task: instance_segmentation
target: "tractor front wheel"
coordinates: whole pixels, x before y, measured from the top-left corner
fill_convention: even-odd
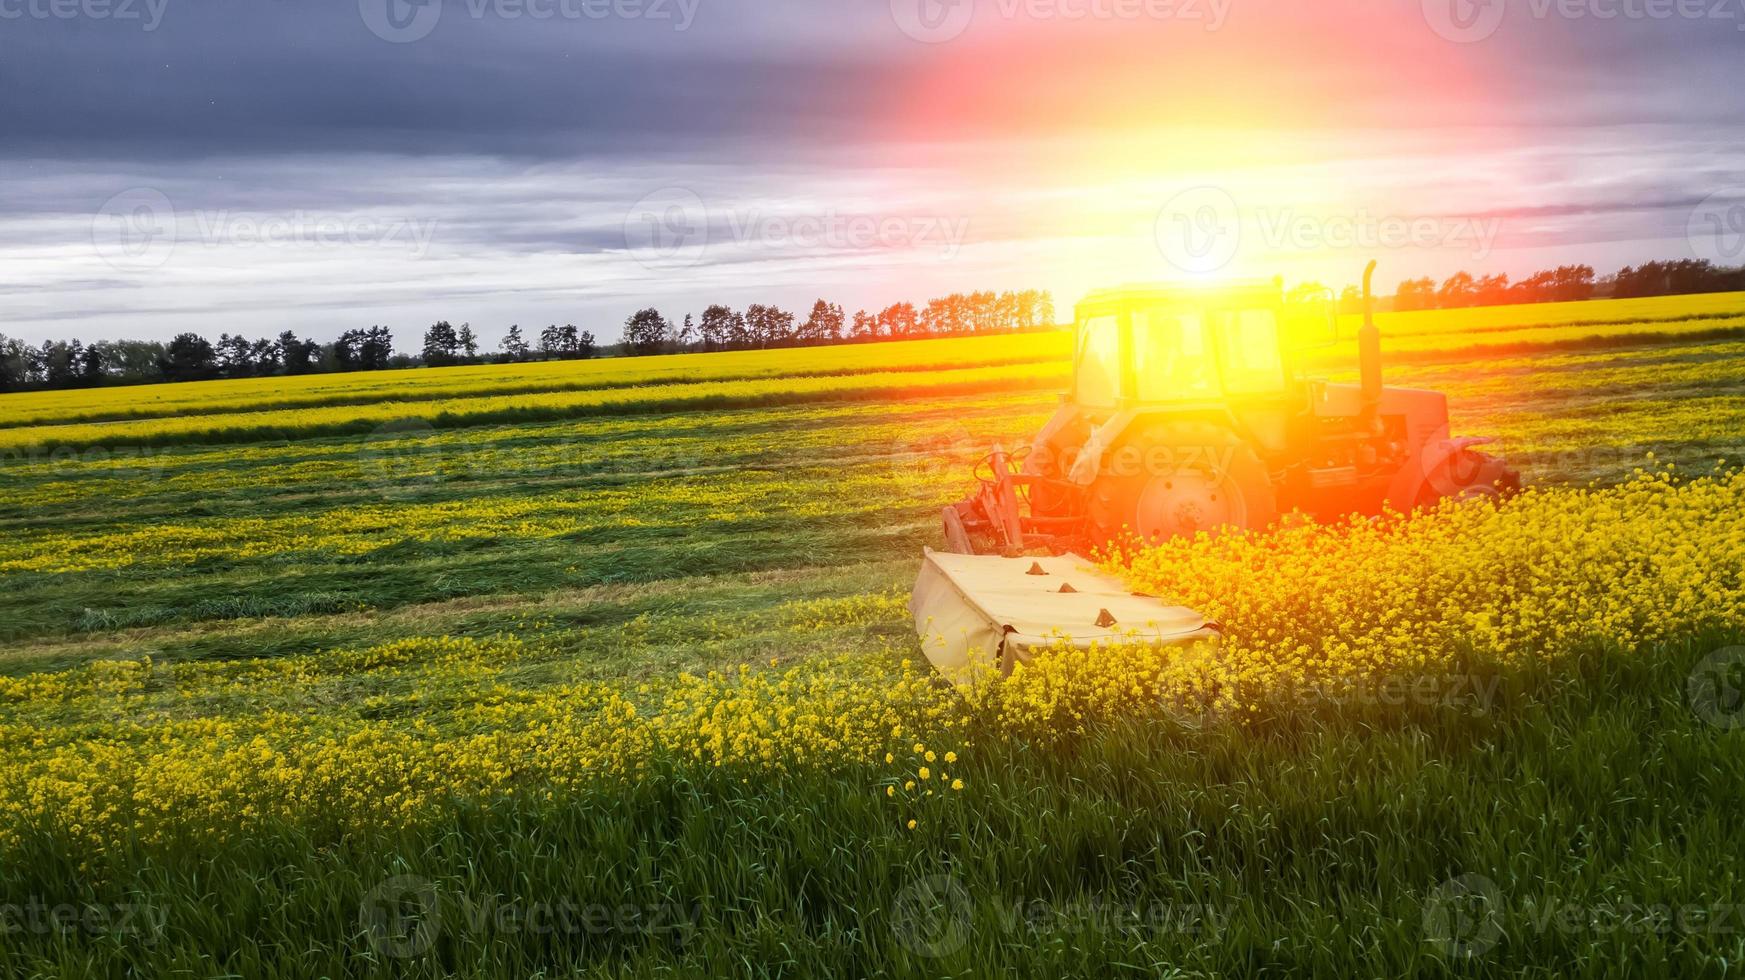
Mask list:
[[[1148,542],[1227,528],[1265,528],[1277,518],[1277,498],[1269,475],[1251,447],[1226,427],[1206,422],[1175,422],[1144,425],[1110,452],[1090,490],[1090,513],[1095,545],[1117,540],[1130,534]]]
[[[976,554],[970,537],[960,514],[955,506],[946,506],[942,512],[942,521],[945,543],[945,550],[950,553],[963,554]]]
[[[1500,458],[1467,448],[1454,452],[1430,469],[1416,501],[1418,507],[1427,509],[1435,507],[1441,499],[1467,500],[1502,497],[1517,491],[1520,485],[1519,475]]]

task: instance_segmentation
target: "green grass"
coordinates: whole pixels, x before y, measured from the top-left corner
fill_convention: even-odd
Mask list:
[[[1704,722],[1686,706],[1684,679],[1699,658],[1729,638],[1711,636],[1645,655],[1600,651],[1553,674],[1507,674],[1403,707],[1355,703],[1243,725],[1150,720],[1048,745],[986,744],[962,772],[972,789],[923,812],[916,832],[901,827],[878,789],[882,773],[854,770],[770,779],[757,772],[678,772],[553,801],[462,804],[436,825],[378,837],[337,836],[306,825],[266,831],[219,849],[133,853],[116,876],[94,883],[67,856],[8,864],[0,880],[6,898],[128,911],[142,935],[82,926],[66,934],[17,931],[0,950],[6,975],[470,976],[595,975],[1031,976],[1288,974],[1351,975],[1718,975],[1745,952],[1744,844],[1733,819],[1745,801],[1745,736]],[[1482,900],[1456,915],[1454,881],[1476,885]]]

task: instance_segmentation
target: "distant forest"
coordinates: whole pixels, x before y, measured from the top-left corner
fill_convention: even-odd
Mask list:
[[[1057,317],[1048,291],[1020,291],[958,293],[923,304],[895,303],[875,313],[860,309],[850,316],[840,306],[819,298],[804,319],[773,305],[753,304],[740,311],[719,303],[674,321],[655,308],[641,309],[626,319],[619,344],[601,345],[592,332],[570,324],[545,326],[534,335],[513,324],[496,350],[483,349],[469,324],[440,321],[427,328],[417,353],[399,352],[386,326],[347,330],[329,344],[298,338],[292,330],[261,340],[223,333],[216,343],[190,332],[163,343],[152,341],[46,341],[38,347],[0,334],[0,392],[249,377],[711,351],[761,349],[1016,332],[1052,328]],[[1745,291],[1745,267],[1724,267],[1701,260],[1675,260],[1630,266],[1598,279],[1592,266],[1572,265],[1538,272],[1512,283],[1508,276],[1459,272],[1438,283],[1428,277],[1400,282],[1390,303],[1397,311]],[[1340,294],[1340,307],[1350,313],[1362,308],[1358,288],[1349,285]],[[1320,292],[1320,283],[1297,286],[1292,293]]]
[[[625,321],[621,343],[601,346],[593,333],[570,324],[548,325],[532,336],[513,324],[496,350],[484,350],[470,325],[440,321],[427,328],[417,354],[397,352],[388,326],[347,330],[329,344],[300,338],[292,330],[261,340],[223,333],[217,342],[187,332],[166,343],[139,341],[47,341],[39,347],[0,335],[0,392],[442,366],[809,346],[1050,329],[1056,324],[1053,299],[1047,291],[956,293],[918,307],[908,302],[895,303],[874,314],[862,309],[848,317],[841,306],[819,298],[804,320],[774,305],[752,304],[741,311],[717,304],[673,322],[652,307],[635,312]]]

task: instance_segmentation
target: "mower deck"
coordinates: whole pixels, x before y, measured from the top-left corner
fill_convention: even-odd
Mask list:
[[[1096,643],[1122,642],[1164,646],[1184,645],[1219,637],[1218,627],[1196,611],[1130,592],[1120,581],[1102,572],[1078,555],[1013,558],[937,552],[927,549],[910,604],[925,655],[946,678],[959,685],[974,684],[978,678],[1009,674],[1018,663],[1028,662],[1036,651],[1059,645],[1085,649]]]

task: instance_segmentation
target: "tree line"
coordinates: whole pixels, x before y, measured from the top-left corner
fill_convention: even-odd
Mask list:
[[[1438,284],[1428,277],[1402,281],[1395,291],[1393,309],[1400,311],[1576,301],[1598,298],[1627,298],[1737,291],[1745,290],[1745,267],[1718,266],[1706,260],[1651,261],[1638,266],[1626,266],[1612,274],[1596,279],[1594,268],[1588,265],[1569,265],[1540,271],[1512,283],[1507,275],[1474,276],[1462,270]],[[1357,287],[1348,287],[1342,297],[1342,306],[1355,313],[1362,306]]]
[[[390,328],[382,326],[348,330],[326,345],[285,330],[276,337],[255,339],[224,333],[215,344],[196,333],[183,333],[168,342],[54,340],[35,346],[0,334],[0,391],[293,375],[465,364],[518,362],[697,351],[742,350],[1052,328],[1056,311],[1047,291],[1028,290],[1019,292],[978,292],[933,299],[920,308],[903,301],[873,313],[861,309],[848,317],[841,306],[819,298],[804,321],[775,305],[753,304],[740,311],[718,303],[674,323],[654,308],[637,311],[626,320],[621,344],[601,345],[593,333],[570,324],[550,324],[531,337],[513,324],[496,350],[485,350],[470,325],[438,321],[426,330],[418,354],[396,353]]]
[[[275,339],[223,334],[215,344],[194,333],[182,333],[166,344],[153,341],[44,341],[39,347],[0,334],[0,391],[286,375],[700,351],[743,350],[1049,329],[1055,323],[1055,306],[1048,290],[956,293],[917,306],[907,302],[847,314],[843,307],[819,298],[804,319],[775,305],[752,304],[740,310],[718,303],[673,322],[655,308],[640,309],[625,321],[621,343],[602,346],[592,333],[570,324],[547,326],[531,339],[513,324],[496,350],[484,350],[470,325],[440,321],[427,328],[418,354],[397,353],[388,326],[351,329],[325,345],[284,330]],[[1651,261],[1598,278],[1589,265],[1558,266],[1512,282],[1508,276],[1458,272],[1439,283],[1427,277],[1400,282],[1392,306],[1399,311],[1735,291],[1745,291],[1745,267],[1718,266],[1706,260]],[[1349,313],[1362,309],[1359,289],[1348,285],[1340,295],[1340,306]],[[1322,292],[1320,284],[1304,283],[1292,292]]]
[[[919,308],[908,302],[894,303],[876,312],[861,309],[849,316],[842,306],[818,298],[804,319],[775,305],[751,304],[741,311],[722,304],[712,304],[695,317],[688,313],[678,322],[669,321],[657,308],[646,308],[631,315],[624,327],[624,347],[633,354],[685,351],[744,350],[1025,331],[1051,328],[1056,323],[1052,295],[1043,289],[1022,291],[957,293],[931,300]]]

